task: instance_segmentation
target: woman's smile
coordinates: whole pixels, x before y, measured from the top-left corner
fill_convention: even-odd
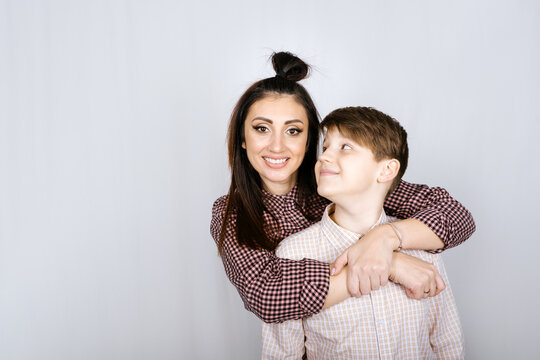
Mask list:
[[[250,163],[260,176],[265,189],[274,194],[286,194],[296,183],[298,169],[302,163],[305,154],[308,135],[308,119],[304,107],[298,103],[293,95],[269,95],[257,101],[251,105],[244,123],[244,141],[241,145],[245,150]]]
[[[266,164],[272,168],[281,168],[285,166],[286,166],[286,162],[290,159],[288,158],[277,158],[267,157],[263,157],[263,159],[268,163]]]

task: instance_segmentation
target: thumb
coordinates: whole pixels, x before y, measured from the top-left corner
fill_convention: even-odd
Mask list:
[[[340,255],[335,261],[333,267],[331,271],[331,275],[338,275],[343,268],[348,262],[347,255],[347,251],[346,251]]]

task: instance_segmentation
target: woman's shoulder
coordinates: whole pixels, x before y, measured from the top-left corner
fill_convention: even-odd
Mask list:
[[[317,220],[317,221],[321,219],[324,210],[331,202],[325,198],[316,193],[307,196],[303,204],[304,211],[309,215],[307,216]]]
[[[228,195],[227,194],[218,198],[214,201],[212,209],[213,209],[213,213],[216,210],[220,210],[224,211],[225,208],[227,203],[228,197]]]
[[[215,200],[212,207],[211,232],[215,240],[217,240],[221,231],[221,228],[227,205],[228,199],[228,195],[223,195]],[[228,223],[234,222],[234,215],[228,219]]]
[[[228,193],[216,199],[213,204],[212,209],[212,216],[214,217],[218,217],[220,218],[224,216],[227,206],[229,198],[229,197]]]

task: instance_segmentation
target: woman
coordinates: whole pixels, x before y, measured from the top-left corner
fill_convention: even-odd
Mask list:
[[[231,184],[228,195],[221,197],[214,202],[211,232],[216,242],[229,279],[237,288],[246,308],[266,322],[277,322],[309,316],[334,303],[343,299],[344,271],[338,276],[330,277],[328,264],[309,259],[298,261],[276,258],[274,250],[282,239],[319,221],[329,201],[317,195],[314,170],[317,154],[319,116],[312,100],[307,91],[297,82],[308,76],[309,66],[290,53],[275,53],[271,59],[277,76],[257,81],[241,96],[232,114],[228,132],[229,164],[231,168]],[[431,250],[455,246],[467,239],[474,231],[474,223],[469,212],[442,189],[402,182],[385,202],[385,213],[405,220],[395,223],[400,233],[398,237],[388,226],[373,229],[338,259],[338,270],[347,261],[350,268],[346,277],[349,293],[360,296],[385,284],[389,276],[406,285],[408,276],[424,266],[394,252],[398,247]],[[423,292],[423,296],[434,296],[443,287],[432,278]],[[388,269],[400,269],[395,263],[409,266],[406,271],[388,273]]]

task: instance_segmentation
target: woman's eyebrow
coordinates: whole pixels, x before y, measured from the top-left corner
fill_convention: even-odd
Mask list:
[[[256,120],[260,120],[273,124],[273,120],[260,116],[258,116],[254,118],[253,117],[252,122]],[[303,123],[304,122],[298,119],[292,119],[290,120],[285,121],[285,125],[287,125],[293,123]]]

